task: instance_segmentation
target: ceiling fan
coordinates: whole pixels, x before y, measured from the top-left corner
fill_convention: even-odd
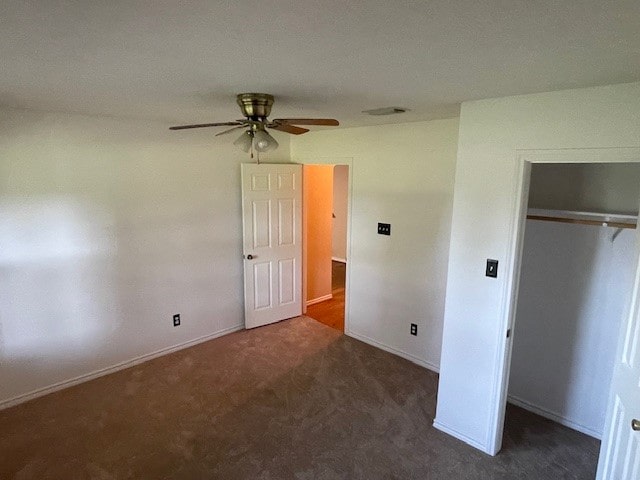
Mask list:
[[[237,121],[176,126],[170,127],[170,130],[178,130],[209,127],[226,126],[233,126],[231,128],[216,134],[216,136],[227,134],[239,129],[245,130],[233,144],[246,152],[252,151],[263,152],[273,150],[278,147],[278,142],[267,132],[267,128],[297,135],[306,133],[310,130],[297,125],[339,126],[338,120],[318,118],[300,118],[268,119],[274,100],[273,95],[261,93],[242,93],[237,95],[237,102],[245,119],[235,120]]]

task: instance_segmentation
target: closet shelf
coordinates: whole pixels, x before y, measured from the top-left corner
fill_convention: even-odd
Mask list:
[[[637,222],[638,216],[618,214],[611,214],[591,212],[582,212],[561,210],[529,209],[527,213],[527,219],[531,220],[548,221],[573,224],[589,225],[633,229],[637,228]]]

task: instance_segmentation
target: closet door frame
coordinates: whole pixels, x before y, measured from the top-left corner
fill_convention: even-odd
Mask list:
[[[509,250],[505,272],[507,294],[503,308],[502,327],[500,331],[504,333],[499,341],[495,354],[501,361],[493,383],[495,387],[492,396],[492,416],[489,435],[489,449],[495,452],[499,451],[502,443],[512,350],[512,334],[515,320],[520,278],[524,237],[532,164],[619,163],[640,163],[640,148],[633,148],[606,148],[530,150],[516,150],[516,190],[514,194],[515,200],[509,236]],[[624,318],[621,323],[621,331],[625,331],[631,318]],[[608,431],[606,423],[603,430]]]

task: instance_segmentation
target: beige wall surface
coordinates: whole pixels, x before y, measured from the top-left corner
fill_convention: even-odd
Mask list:
[[[177,345],[243,327],[240,162],[250,162],[249,156],[237,150],[226,137],[215,138],[210,130],[170,132],[164,124],[127,120],[13,110],[3,110],[0,117],[0,384],[0,403],[23,398],[26,394]],[[281,147],[263,160],[288,161],[288,135],[277,136]],[[173,328],[171,315],[181,313],[182,326]]]
[[[351,225],[348,258],[347,313],[347,334],[401,355],[434,370],[439,366],[454,176],[458,126],[458,119],[312,132],[291,140],[292,161],[308,164],[350,164],[351,186]],[[377,222],[391,223],[391,236],[377,235]],[[418,336],[410,335],[410,323],[418,324]]]

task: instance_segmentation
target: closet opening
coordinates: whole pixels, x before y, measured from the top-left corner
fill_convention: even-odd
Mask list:
[[[529,414],[548,418],[538,433],[540,442],[563,442],[575,455],[576,463],[566,467],[580,478],[595,478],[620,332],[631,301],[636,270],[636,229],[640,199],[640,163],[575,163],[567,164],[533,163],[531,169],[526,214],[522,236],[522,254],[512,334],[511,360],[508,381],[508,405],[505,416],[503,448],[519,448],[518,433]]]

